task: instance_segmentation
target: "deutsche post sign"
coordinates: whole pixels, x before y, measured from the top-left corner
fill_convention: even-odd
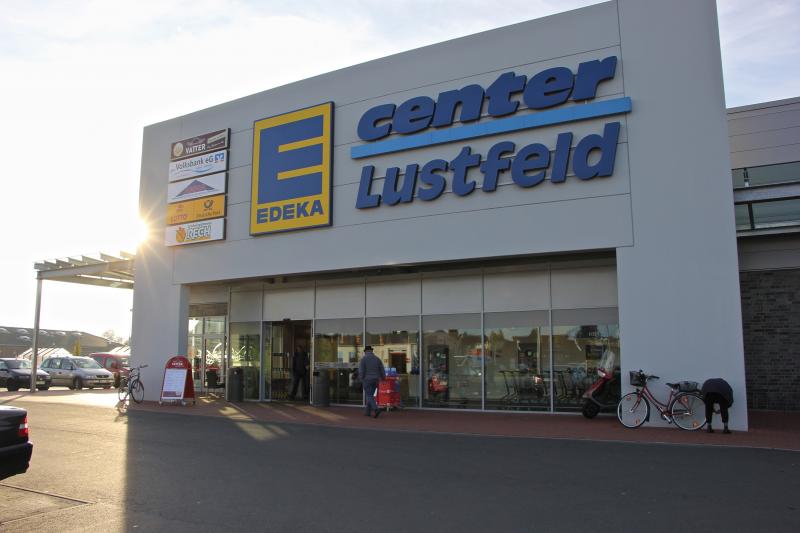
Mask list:
[[[226,204],[224,194],[220,195],[203,198],[170,204],[167,205],[167,225],[172,225],[216,218],[225,216]]]
[[[333,103],[329,102],[308,108],[260,120],[254,123],[250,234],[255,235],[331,225],[333,114]]]

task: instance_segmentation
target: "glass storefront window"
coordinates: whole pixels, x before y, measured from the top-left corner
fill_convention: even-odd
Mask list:
[[[568,411],[579,410],[583,403],[582,395],[598,378],[597,369],[603,359],[614,367],[613,371],[615,379],[609,388],[618,398],[620,387],[619,371],[620,365],[620,346],[617,308],[601,308],[595,309],[553,310],[553,377],[554,403],[556,411]]]
[[[745,170],[743,167],[738,169],[733,169],[732,174],[733,188],[741,188],[747,186],[745,182]]]
[[[459,314],[457,315],[436,315],[423,317],[423,366],[424,374],[423,407],[461,408],[480,409],[482,402],[482,337],[480,325],[480,314]]]
[[[366,324],[367,338],[367,344],[372,346],[375,354],[381,359],[386,368],[395,367],[400,383],[401,400],[404,406],[418,407],[420,400],[420,365],[418,347],[418,334],[419,320],[417,316],[367,318]]]
[[[800,180],[800,162],[792,162],[754,167],[746,168],[748,182],[750,186],[766,185],[780,183],[794,182]]]
[[[550,356],[549,313],[545,311],[530,311],[528,312],[511,312],[485,313],[484,319],[486,347],[485,388],[487,409],[542,410],[550,410]]]
[[[189,318],[189,335],[202,335],[203,331],[203,317],[197,317],[195,318]]]
[[[225,332],[226,316],[207,316],[205,317],[190,317],[188,321],[189,329],[187,356],[192,366],[192,375],[195,391],[201,393],[219,389],[223,386],[227,367],[225,355]]]
[[[781,200],[752,204],[753,220],[755,229],[760,229],[780,227],[800,225],[800,200],[796,199]]]
[[[735,188],[750,187],[795,182],[800,181],[800,162],[784,163],[736,169],[732,170],[733,184]]]
[[[226,320],[224,316],[211,316],[209,317],[205,317],[204,331],[205,335],[225,335],[225,320]]]
[[[735,213],[736,227],[737,231],[748,230],[752,229],[749,208],[747,204],[736,204],[735,207]]]
[[[340,404],[355,404],[359,405],[363,403],[363,396],[361,384],[357,371],[360,358],[363,352],[363,319],[358,318],[350,319],[326,319],[316,320],[314,324],[314,370],[319,371],[325,371],[329,372],[330,392],[330,402]]]
[[[230,323],[230,340],[231,368],[241,368],[244,390],[243,395],[244,399],[255,400],[260,399],[260,354],[259,350],[261,325],[257,322]],[[229,390],[229,397],[236,397],[236,393]]]

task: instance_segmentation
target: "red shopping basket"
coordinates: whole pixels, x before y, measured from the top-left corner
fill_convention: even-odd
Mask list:
[[[398,378],[393,376],[388,376],[379,382],[377,390],[376,399],[378,407],[388,410],[398,408],[401,404]]]

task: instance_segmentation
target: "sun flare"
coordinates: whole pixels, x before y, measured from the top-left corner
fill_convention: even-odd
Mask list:
[[[151,228],[147,221],[141,218],[136,217],[135,226],[135,230],[133,234],[136,240],[135,244],[137,248],[144,244],[148,242],[151,237]]]

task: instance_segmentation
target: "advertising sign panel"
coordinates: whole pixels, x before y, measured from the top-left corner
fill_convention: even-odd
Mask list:
[[[222,173],[205,176],[174,183],[168,185],[168,195],[167,202],[172,203],[177,202],[221,194],[226,193],[226,173]]]
[[[219,218],[212,220],[169,226],[165,229],[165,246],[174,246],[223,240],[225,237],[225,218]]]
[[[331,225],[332,183],[333,103],[329,102],[307,108],[260,120],[254,123],[250,234],[255,235]]]
[[[164,377],[163,377],[159,404],[167,402],[180,402],[185,405],[184,399],[194,399],[194,388],[191,370],[191,364],[186,356],[176,356],[169,359],[165,365]]]
[[[204,134],[172,143],[170,151],[171,161],[175,161],[181,159],[227,148],[229,139],[229,129],[225,129]]]
[[[171,162],[169,165],[168,178],[170,182],[226,171],[228,164],[227,150],[220,150],[220,151]]]
[[[225,216],[226,207],[225,194],[170,204],[167,205],[167,225],[173,225],[222,217]]]

